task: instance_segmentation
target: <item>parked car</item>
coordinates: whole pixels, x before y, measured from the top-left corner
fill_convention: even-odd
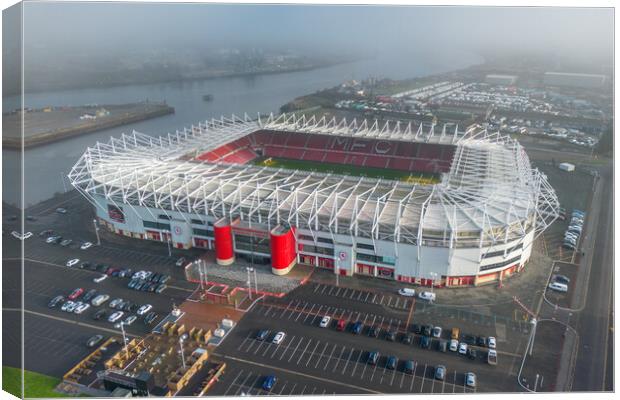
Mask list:
[[[555,281],[567,285],[570,283],[570,279],[566,276],[564,275],[556,274],[552,276],[552,281]]]
[[[135,322],[137,318],[137,316],[133,315],[129,316],[122,322],[126,325],[130,325],[134,323],[132,322]]]
[[[406,374],[412,375],[414,373],[416,365],[414,361],[412,360],[406,360],[404,363],[403,368],[403,372]]]
[[[102,335],[95,335],[88,339],[87,343],[86,341],[86,346],[90,348],[94,347],[101,342],[104,338]]]
[[[90,289],[89,291],[85,293],[82,300],[85,302],[88,302],[92,300],[97,294],[97,290],[93,289]]]
[[[346,327],[346,321],[343,319],[342,319],[337,322],[336,330],[337,329],[339,331],[344,331]]]
[[[465,375],[465,385],[469,387],[475,388],[476,386],[476,375],[474,374],[475,373],[469,372]]]
[[[80,247],[80,249],[85,250],[91,247],[92,247],[92,243],[90,242],[84,242]]]
[[[50,244],[55,243],[55,241],[59,238],[61,237],[59,236],[51,236],[46,239],[46,243]]]
[[[146,305],[142,305],[139,309],[138,307],[137,314],[139,315],[143,315],[150,311],[153,308],[151,304],[144,304]]]
[[[487,338],[487,346],[491,349],[496,349],[496,338],[491,336]]]
[[[71,267],[79,263],[80,260],[76,258],[77,259],[72,259],[67,261],[66,264],[67,267]]]
[[[107,313],[105,309],[100,309],[102,310],[98,310],[95,314],[94,312],[93,319],[96,320],[100,320],[107,317]]]
[[[464,334],[462,340],[465,343],[469,345],[475,345],[476,343],[476,337],[472,335],[466,334]]]
[[[286,336],[285,332],[279,331],[281,332],[277,332],[272,341],[273,344],[281,344],[285,337]]]
[[[277,379],[274,375],[268,375],[263,382],[262,386],[263,390],[267,391],[271,391],[275,384]]]
[[[432,325],[423,325],[422,328],[422,334],[425,336],[430,336],[432,335],[432,331],[433,327]]]
[[[402,288],[398,290],[398,293],[403,296],[410,297],[414,297],[416,293],[414,289],[406,288]]]
[[[434,375],[435,379],[443,381],[445,379],[446,371],[446,367],[442,365],[438,365],[435,370],[435,374]]]
[[[363,324],[361,321],[358,321],[353,324],[351,331],[354,334],[359,334],[362,332]]]
[[[485,347],[487,343],[487,338],[484,336],[478,336],[476,339],[476,345],[480,347]]]
[[[474,360],[477,358],[477,353],[476,349],[470,347],[469,349],[468,347],[467,355],[469,359]]]
[[[450,342],[450,346],[449,347],[450,351],[456,352],[458,349],[458,340],[454,339],[453,338]]]
[[[440,340],[438,343],[438,351],[443,352],[447,352],[448,344],[449,343],[445,340]]]
[[[385,335],[385,339],[388,341],[393,342],[396,340],[396,333],[393,331],[387,331]]]
[[[91,304],[96,307],[100,306],[101,305],[109,299],[109,295],[105,294],[100,294],[91,301]]]
[[[181,267],[185,265],[186,259],[183,257],[182,257],[178,259],[175,264],[177,267]]]
[[[108,275],[103,274],[98,277],[94,278],[93,281],[95,283],[99,283],[107,279]]]
[[[147,314],[144,319],[145,324],[152,324],[157,317],[158,316],[155,312],[151,312]]]
[[[426,292],[422,292],[418,294],[419,299],[426,300],[432,302],[436,300],[436,294],[433,292],[428,292],[424,291]]]
[[[367,363],[371,365],[376,365],[378,361],[380,355],[378,351],[372,351],[368,353]]]
[[[442,333],[442,328],[438,326],[434,326],[432,330],[432,336],[436,338],[440,338]]]
[[[80,314],[90,308],[90,304],[81,302],[79,302],[74,311],[74,313],[79,314]]]
[[[408,334],[404,334],[402,337],[402,343],[408,345],[409,345],[413,342],[413,338],[412,335]]]
[[[74,300],[80,297],[84,291],[84,289],[80,288],[75,288],[68,297],[69,300]]]
[[[65,247],[69,245],[73,242],[72,239],[65,239],[60,242],[61,247],[62,246]]]
[[[464,355],[467,353],[468,346],[467,343],[461,342],[460,344],[459,342],[458,352],[459,354]]]
[[[412,331],[416,334],[421,334],[422,332],[422,327],[418,324],[413,324],[412,327]]]
[[[156,287],[155,292],[156,293],[162,293],[167,287],[167,285],[165,284],[160,284]]]
[[[328,327],[331,320],[331,317],[329,316],[324,316],[321,320],[319,324],[319,325],[321,328],[325,328]]]
[[[109,316],[108,321],[113,323],[117,321],[121,318],[123,317],[124,313],[123,311],[117,311],[115,312]]]
[[[113,300],[108,304],[109,307],[114,309],[123,303],[123,299],[121,298],[117,298]]]
[[[55,297],[48,303],[48,307],[50,308],[53,308],[57,306],[64,301],[64,297],[61,295],[59,295]]]
[[[66,214],[67,212],[68,211],[64,208],[58,208],[57,207],[56,212],[62,214]]]
[[[429,349],[431,345],[431,338],[428,336],[422,336],[420,342],[420,347],[425,349]]]
[[[496,350],[490,349],[487,356],[487,360],[488,364],[492,365],[496,365],[497,363],[497,354]]]
[[[371,326],[368,331],[368,336],[371,337],[378,337],[379,333],[379,328],[375,326]]]
[[[564,292],[564,293],[568,291],[568,286],[565,284],[557,282],[552,282],[548,285],[549,289],[559,292]]]
[[[460,329],[458,328],[452,328],[451,333],[451,339],[458,340],[459,340],[460,336]]]
[[[61,311],[70,312],[72,312],[75,308],[75,304],[73,301],[69,300],[70,301],[66,301],[61,307]]]
[[[387,359],[385,367],[387,369],[392,370],[396,369],[396,368],[398,361],[397,357],[393,356],[389,356]]]

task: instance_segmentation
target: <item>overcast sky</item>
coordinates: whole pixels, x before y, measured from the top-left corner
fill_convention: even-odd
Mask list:
[[[32,46],[71,52],[97,48],[103,51],[117,50],[123,52],[139,49],[157,49],[241,47],[324,49],[330,52],[348,50],[372,53],[383,50],[405,50],[415,47],[437,50],[456,48],[491,51],[495,49],[540,50],[590,57],[605,54],[611,57],[613,41],[613,13],[611,9],[539,8],[426,7],[414,6],[338,6],[254,5],[107,3],[24,3],[25,34],[27,49]]]

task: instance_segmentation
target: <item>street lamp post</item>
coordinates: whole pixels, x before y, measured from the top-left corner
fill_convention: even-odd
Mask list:
[[[533,352],[534,343],[536,332],[537,322],[536,318],[532,318],[532,319],[530,322],[532,326],[530,345],[529,354],[531,357]]]
[[[202,263],[204,273],[205,285],[208,284],[208,277],[207,264],[205,260],[201,260],[201,265]]]
[[[97,245],[99,246],[101,245],[99,233],[99,228],[96,219],[93,219],[93,222],[96,235],[97,241]]]
[[[185,362],[183,344],[184,340],[184,336],[180,336],[182,337],[179,337],[180,350],[182,361],[183,368],[186,368],[186,364]]]
[[[251,289],[252,291],[251,282],[251,277],[250,272],[254,269],[247,267],[246,266],[247,276],[247,283],[248,287],[249,299],[252,300],[252,296]]]
[[[126,358],[129,359],[129,355],[127,345],[127,340],[124,328],[124,323],[122,320],[120,323],[121,330],[122,332],[124,349],[125,349]]]
[[[258,293],[257,282],[257,280],[256,269],[253,269],[255,282],[255,293]]]
[[[338,288],[339,284],[339,279],[340,269],[339,264],[340,266],[339,258],[337,258],[336,263],[336,285]]]
[[[434,293],[434,283],[437,276],[437,273],[435,272],[431,272],[430,274],[432,278],[431,281],[431,293]]]
[[[171,232],[167,230],[165,230],[164,233],[166,234],[166,238],[168,249],[168,254],[170,258],[172,256],[171,249],[171,243],[170,236]]]

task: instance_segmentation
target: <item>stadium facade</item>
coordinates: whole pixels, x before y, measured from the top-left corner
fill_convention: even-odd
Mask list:
[[[559,205],[556,195],[543,173],[532,167],[524,150],[514,139],[474,126],[460,132],[457,126],[356,120],[351,121],[280,114],[253,120],[234,116],[208,121],[159,138],[134,132],[88,148],[69,173],[70,183],[95,206],[98,222],[118,234],[142,239],[169,242],[177,248],[214,249],[219,264],[226,265],[240,257],[271,264],[274,274],[286,274],[297,262],[331,270],[344,275],[360,274],[424,285],[468,286],[501,280],[523,269],[529,259],[535,238],[557,218]],[[441,177],[437,184],[424,184],[409,180],[382,179],[254,165],[255,159],[278,158],[401,171],[405,174],[432,173]]]

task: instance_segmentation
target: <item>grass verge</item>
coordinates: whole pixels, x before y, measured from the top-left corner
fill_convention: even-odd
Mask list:
[[[25,383],[25,398],[40,398],[63,397],[68,397],[60,393],[55,392],[54,388],[60,383],[61,379],[29,371],[25,371],[24,375]],[[2,368],[2,389],[7,392],[21,398],[21,369],[4,366]]]

